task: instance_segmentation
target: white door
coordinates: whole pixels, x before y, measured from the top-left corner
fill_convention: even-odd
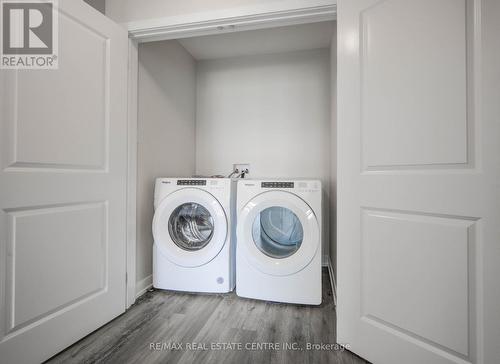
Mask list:
[[[500,196],[500,1],[494,0],[338,0],[338,341],[349,344],[352,351],[374,363],[388,364],[395,363],[496,363],[500,362]]]
[[[80,0],[61,0],[59,14],[59,70],[0,70],[0,131],[0,361],[7,363],[34,363],[43,361],[125,311],[126,173],[127,67],[128,41],[127,32]]]

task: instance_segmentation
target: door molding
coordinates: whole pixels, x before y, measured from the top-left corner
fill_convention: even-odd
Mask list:
[[[260,29],[325,21],[336,20],[337,6],[330,1],[323,1],[324,5],[317,5],[296,9],[276,10],[276,6],[271,4],[248,7],[236,7],[230,10],[205,12],[193,14],[186,16],[174,16],[128,22],[124,25],[129,32],[130,38],[140,42],[144,42],[177,39],[199,36]]]
[[[222,12],[207,12],[180,17],[169,17],[130,22],[123,25],[128,29],[130,41],[129,49],[128,84],[128,141],[127,210],[127,279],[126,308],[130,307],[142,293],[142,285],[136,281],[136,223],[137,149],[138,107],[138,76],[139,58],[138,47],[139,43],[164,40],[180,39],[189,37],[240,31],[270,28],[289,25],[311,23],[323,21],[336,20],[337,9],[336,1],[324,0],[322,5],[311,6],[298,9],[276,11],[271,4],[251,7],[245,7],[248,15],[236,15],[242,13],[242,7]]]
[[[136,300],[136,233],[137,228],[136,219],[136,198],[137,176],[137,132],[138,110],[138,43],[129,39],[128,68],[128,99],[127,124],[127,203],[126,262],[126,306],[127,310]]]

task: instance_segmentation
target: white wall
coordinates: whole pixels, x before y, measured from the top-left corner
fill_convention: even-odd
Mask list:
[[[106,8],[106,1],[104,0],[84,0],[84,2],[85,2],[100,12],[104,14],[105,14]]]
[[[136,275],[139,290],[149,282],[152,271],[152,246],[153,240],[151,229],[153,210],[154,181],[156,177],[167,176],[191,176],[195,170],[195,114],[196,80],[195,61],[187,51],[175,41],[144,43],[139,46],[138,113],[138,160],[137,201],[137,230]]]
[[[142,1],[144,0],[106,0],[106,14],[115,21],[121,23],[125,23],[133,21],[169,17],[181,19],[187,16],[196,16],[198,20],[219,18],[224,16],[245,15],[266,12],[295,9],[299,8],[335,4],[337,0],[223,0],[188,0],[176,1],[154,0]]]
[[[328,200],[331,162],[330,153],[330,56],[328,48],[296,52],[198,61],[197,73],[196,174],[226,174],[230,172],[233,163],[251,163],[251,177],[295,177],[318,178],[322,180],[325,193],[324,197]],[[324,255],[329,251],[329,202],[325,200],[324,237]]]

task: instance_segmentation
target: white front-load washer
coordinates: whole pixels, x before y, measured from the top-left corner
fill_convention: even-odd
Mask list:
[[[227,178],[157,178],[155,186],[154,206],[155,210],[152,227],[154,240],[153,249],[153,287],[161,289],[196,292],[229,292],[234,289],[235,281],[235,239],[232,224],[235,207],[235,182]]]
[[[321,182],[316,180],[293,180],[289,181],[275,180],[239,180],[237,188],[237,215],[236,290],[237,295],[243,297],[289,303],[319,305],[322,299],[321,282],[321,239],[322,217]]]

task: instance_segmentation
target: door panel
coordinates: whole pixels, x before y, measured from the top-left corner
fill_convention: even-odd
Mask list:
[[[101,202],[92,204],[79,204],[8,212],[8,228],[12,236],[8,244],[8,253],[15,255],[7,274],[7,279],[11,284],[7,301],[11,303],[6,312],[10,318],[9,332],[15,331],[56,311],[92,294],[102,293],[105,288],[106,262],[104,258],[108,247],[106,225],[107,206]],[[51,263],[50,270],[39,262]],[[54,257],[64,257],[64,259],[54,259]],[[34,277],[44,277],[38,280]]]
[[[12,85],[16,99],[15,117],[10,119],[15,135],[6,135],[6,142],[11,145],[11,159],[6,167],[21,167],[73,169],[103,169],[106,165],[106,152],[108,120],[106,96],[109,92],[109,66],[107,38],[91,27],[76,20],[65,12],[61,12],[59,19],[59,42],[63,45],[67,44],[72,46],[59,47],[59,59],[64,60],[57,71],[57,76],[49,72],[31,71],[16,72],[13,76]],[[75,69],[79,70],[78,80],[74,75]],[[58,98],[57,107],[54,107],[54,97]],[[47,92],[47,84],[51,84],[51,92]]]
[[[0,155],[0,268],[0,357],[10,363],[26,363],[43,361],[123,312],[125,308],[126,180],[127,66],[128,44],[127,33],[101,14],[97,13],[82,1],[67,0],[59,2],[59,70],[0,70],[2,107],[0,115],[1,140]]]
[[[500,86],[484,88],[483,81],[489,78],[498,79],[498,71],[482,69],[483,56],[490,54],[498,56],[498,44],[483,42],[495,23],[483,21],[487,5],[499,18],[500,11],[493,0],[428,0],[416,2],[412,0],[339,0],[338,13],[338,342],[349,343],[354,352],[375,363],[495,363],[496,346],[486,345],[489,335],[499,330],[486,329],[492,320],[500,328],[500,315],[485,302],[486,285],[495,292],[490,282],[500,261],[498,246],[500,213],[499,128],[498,118],[484,119],[484,110],[495,109],[496,101],[482,102],[487,93],[498,95]],[[500,301],[497,293],[488,298],[498,306]]]
[[[405,166],[424,168],[429,165],[458,164],[467,163],[466,46],[466,2],[462,0],[440,0],[438,5],[434,4],[426,9],[427,2],[389,0],[376,2],[360,12],[359,24],[361,29],[359,37],[360,45],[361,118],[363,141],[363,160],[365,169],[374,170],[391,167],[400,169]],[[446,26],[441,22],[446,17]],[[422,148],[424,140],[426,148]]]
[[[402,212],[371,210],[363,210],[361,221],[362,232],[361,251],[361,278],[362,284],[361,309],[362,318],[368,322],[375,321],[399,333],[411,336],[429,344],[448,348],[464,355],[468,355],[468,322],[469,318],[468,297],[468,265],[469,245],[473,243],[474,219],[454,218]]]

